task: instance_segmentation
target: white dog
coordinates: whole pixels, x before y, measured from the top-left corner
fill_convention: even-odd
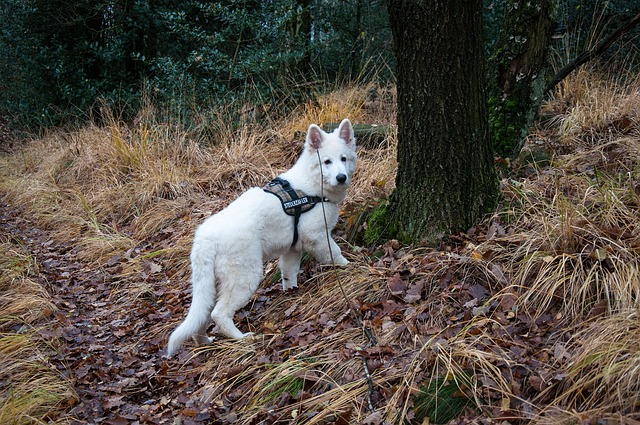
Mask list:
[[[296,287],[302,251],[310,252],[320,263],[334,262],[341,265],[348,263],[334,240],[326,236],[325,220],[331,232],[338,221],[338,204],[343,201],[356,165],[356,145],[353,128],[349,120],[345,119],[333,133],[327,133],[314,124],[309,127],[302,155],[291,169],[281,175],[264,188],[251,188],[223,210],[207,219],[196,231],[191,254],[192,280],[192,302],[186,320],[169,336],[168,355],[173,355],[190,336],[200,345],[212,342],[205,332],[211,318],[217,327],[215,332],[230,338],[240,338],[252,335],[241,331],[233,324],[234,313],[248,302],[263,278],[263,262],[278,257],[284,290]]]

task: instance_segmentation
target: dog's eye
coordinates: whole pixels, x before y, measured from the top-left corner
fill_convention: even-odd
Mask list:
[[[329,159],[326,159],[324,162],[325,165],[329,165],[333,162]]]
[[[346,157],[343,157],[341,158],[342,162],[346,162],[347,161]]]

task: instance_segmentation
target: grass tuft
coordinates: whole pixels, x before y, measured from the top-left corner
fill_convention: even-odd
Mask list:
[[[463,375],[459,376],[454,376],[438,377],[434,379],[426,385],[420,386],[420,392],[413,397],[415,416],[416,421],[422,424],[427,417],[430,423],[439,424],[447,423],[462,414],[466,407],[473,404],[473,399],[468,397],[466,393],[470,385],[470,377]]]
[[[619,312],[603,319],[593,321],[575,334],[570,342],[568,350],[571,354],[568,360],[567,377],[556,387],[550,388],[555,394],[555,403],[571,410],[610,413],[637,412],[640,405],[640,332],[640,309],[636,308]]]

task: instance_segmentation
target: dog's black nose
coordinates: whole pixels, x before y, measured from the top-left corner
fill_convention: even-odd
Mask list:
[[[347,178],[348,177],[344,174],[338,174],[336,177],[337,182],[341,184],[344,184],[346,182]]]

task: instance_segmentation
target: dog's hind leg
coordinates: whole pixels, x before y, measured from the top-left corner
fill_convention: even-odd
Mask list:
[[[302,253],[291,250],[279,257],[279,266],[282,278],[283,291],[285,290],[298,287],[297,280],[298,273],[300,269],[301,255]]]
[[[218,298],[215,306],[211,314],[211,318],[215,323],[217,327],[216,332],[224,336],[237,339],[252,335],[252,333],[243,333],[237,328],[233,322],[234,315],[237,311],[248,303],[259,284],[262,278],[262,264],[260,258],[256,264],[240,264],[236,267],[225,268],[225,272],[216,274],[219,278]]]

